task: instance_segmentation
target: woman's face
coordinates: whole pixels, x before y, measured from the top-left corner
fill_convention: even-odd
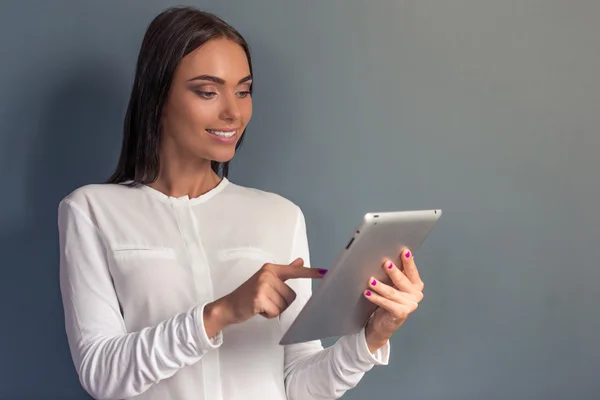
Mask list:
[[[234,157],[235,147],[252,115],[252,101],[249,91],[251,82],[250,69],[246,55],[242,47],[229,39],[212,39],[182,59],[174,75],[172,86],[163,111],[161,127],[161,158],[166,157],[177,163],[188,162],[197,163],[207,161],[227,162]]]

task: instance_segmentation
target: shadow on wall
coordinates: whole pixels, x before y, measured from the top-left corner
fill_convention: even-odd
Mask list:
[[[59,262],[57,220],[57,209],[59,201],[78,186],[105,180],[114,166],[120,145],[122,120],[125,109],[122,80],[101,62],[91,62],[77,66],[58,75],[57,79],[50,77],[55,84],[48,97],[39,97],[41,105],[32,108],[31,100],[38,97],[30,96],[27,102],[14,102],[15,108],[6,122],[11,131],[3,134],[18,135],[16,127],[37,123],[32,133],[34,137],[26,150],[27,159],[22,170],[11,165],[2,166],[9,178],[4,194],[11,195],[11,181],[25,180],[23,197],[26,213],[14,223],[0,228],[0,251],[3,265],[0,283],[0,312],[2,316],[0,350],[0,398],[51,398],[85,398],[74,369],[66,341],[58,275]],[[0,158],[13,164],[22,154],[10,154],[11,148],[5,147]],[[31,115],[31,109],[41,110],[38,115]]]

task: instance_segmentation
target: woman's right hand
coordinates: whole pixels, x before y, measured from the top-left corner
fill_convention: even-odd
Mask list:
[[[328,270],[304,267],[304,261],[300,257],[288,265],[266,264],[250,278],[235,290],[229,294],[205,306],[204,314],[205,328],[209,337],[212,337],[227,325],[241,323],[258,314],[266,318],[276,318],[296,299],[296,293],[284,282],[289,279],[304,278],[321,279]]]

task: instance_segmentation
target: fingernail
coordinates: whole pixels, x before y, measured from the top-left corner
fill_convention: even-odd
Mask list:
[[[392,269],[393,268],[393,264],[390,260],[390,262],[388,262],[388,269]]]
[[[371,296],[371,292],[370,291],[366,291],[366,296]]]
[[[374,287],[377,283],[377,282],[374,278],[371,283]]]
[[[328,270],[324,269],[319,269],[319,273],[322,275],[326,274]]]
[[[408,251],[405,253],[405,257],[407,258],[410,258],[411,254],[410,251]]]

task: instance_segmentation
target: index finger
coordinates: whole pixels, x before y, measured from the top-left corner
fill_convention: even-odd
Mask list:
[[[328,271],[324,269],[312,268],[303,266],[303,263],[297,262],[302,260],[297,260],[289,265],[273,265],[276,276],[283,281],[290,279],[302,278],[317,279],[321,279],[325,274]]]

